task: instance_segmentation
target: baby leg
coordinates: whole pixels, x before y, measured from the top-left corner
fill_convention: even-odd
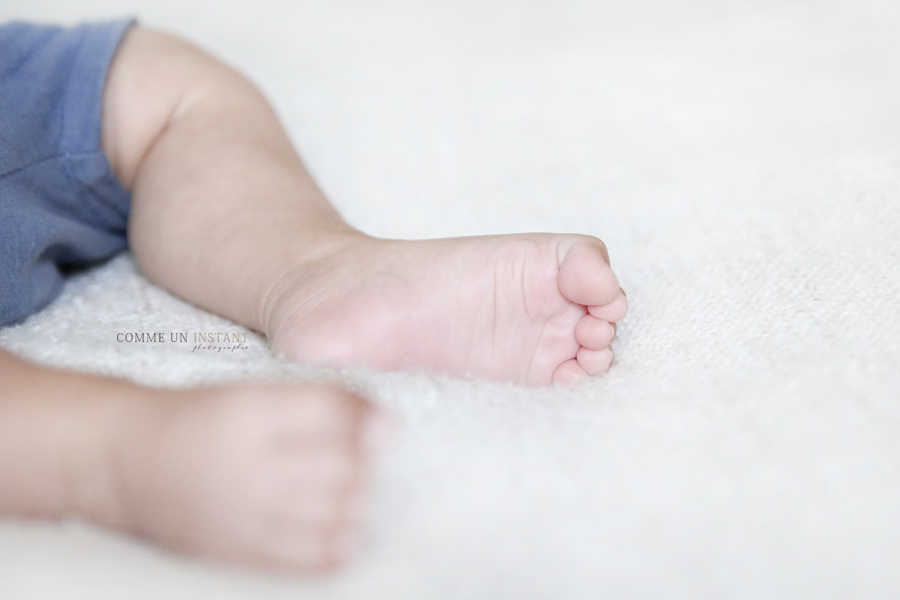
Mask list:
[[[159,33],[137,29],[128,36],[112,66],[105,97],[103,145],[118,176],[134,194],[129,230],[131,248],[145,274],[191,302],[268,334],[276,350],[295,360],[344,366],[358,362],[385,369],[421,368],[430,371],[539,384],[582,378],[604,372],[611,364],[614,323],[623,318],[628,307],[602,241],[589,236],[540,234],[417,241],[380,240],[366,236],[344,223],[310,178],[264,97],[241,76],[187,43]]]
[[[383,442],[385,418],[375,407],[359,397],[335,386],[310,383],[245,386],[182,392],[154,390],[111,379],[39,368],[0,351],[0,378],[5,384],[0,400],[0,514],[47,519],[73,516],[149,539],[173,550],[271,569],[323,569],[337,565],[349,556],[360,522],[360,504],[373,450]]]

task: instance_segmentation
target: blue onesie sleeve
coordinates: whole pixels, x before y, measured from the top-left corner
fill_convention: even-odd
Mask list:
[[[122,21],[65,28],[17,23],[0,24],[0,327],[20,320],[48,305],[61,292],[64,271],[108,258],[126,247],[126,226],[131,197],[116,178],[100,146],[102,96],[107,70],[118,44],[132,21]]]

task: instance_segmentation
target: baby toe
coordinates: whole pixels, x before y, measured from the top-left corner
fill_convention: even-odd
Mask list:
[[[358,551],[361,529],[360,525],[339,517],[320,520],[301,519],[276,521],[266,540],[266,559],[263,566],[272,566],[279,570],[303,570],[325,572],[329,571],[340,565]]]
[[[360,548],[362,540],[361,534],[358,528],[354,527],[344,527],[337,530],[332,536],[330,545],[331,555],[338,564],[345,562],[358,552]]]
[[[293,572],[300,570],[318,572],[327,572],[340,565],[340,561],[336,560],[330,546],[329,531],[312,529],[305,527],[282,527],[271,532],[265,541],[265,547],[260,549],[254,562],[266,569],[283,572]]]
[[[605,248],[599,239],[585,237],[575,242],[568,250],[560,266],[558,278],[559,290],[565,298],[572,302],[586,306],[607,304],[615,298],[619,290],[619,283],[605,256]]]
[[[581,348],[577,354],[577,362],[583,369],[587,373],[592,376],[601,374],[607,372],[612,363],[613,359],[613,353],[611,349],[607,348],[600,350],[593,350],[586,348]]]
[[[599,319],[614,323],[623,319],[627,313],[628,309],[628,303],[627,298],[621,289],[614,299],[610,302],[604,305],[593,305],[588,307],[590,314]]]
[[[552,379],[554,383],[572,383],[589,378],[588,373],[581,367],[576,359],[569,359],[558,366],[554,372]]]
[[[608,322],[589,315],[584,315],[580,320],[576,326],[575,333],[576,341],[582,346],[592,350],[600,350],[607,347],[615,337],[616,331],[615,325]]]

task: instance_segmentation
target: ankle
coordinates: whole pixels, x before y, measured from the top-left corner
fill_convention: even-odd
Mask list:
[[[257,328],[263,332],[271,341],[280,329],[298,291],[320,276],[329,272],[341,264],[341,258],[355,252],[366,252],[363,248],[378,240],[349,227],[345,230],[338,230],[318,235],[314,241],[307,240],[298,248],[287,249],[288,260],[284,261],[284,265],[272,279],[269,287],[259,294]]]
[[[139,465],[133,463],[133,457],[141,452],[146,436],[140,431],[147,428],[154,391],[114,380],[104,380],[89,392],[94,397],[86,401],[88,410],[83,411],[82,432],[75,441],[66,460],[68,483],[68,513],[102,526],[129,532],[135,529],[132,512],[128,505],[125,480],[133,470],[141,470]]]

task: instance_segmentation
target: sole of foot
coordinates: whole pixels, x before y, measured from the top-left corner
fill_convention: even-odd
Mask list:
[[[287,276],[280,284],[270,312],[268,333],[276,351],[293,361],[341,368],[360,364],[388,371],[414,369],[457,376],[542,385],[579,380],[607,372],[614,358],[610,345],[616,333],[616,323],[626,316],[628,305],[601,240],[590,236],[557,234],[524,234],[415,241],[381,240],[363,236]]]

